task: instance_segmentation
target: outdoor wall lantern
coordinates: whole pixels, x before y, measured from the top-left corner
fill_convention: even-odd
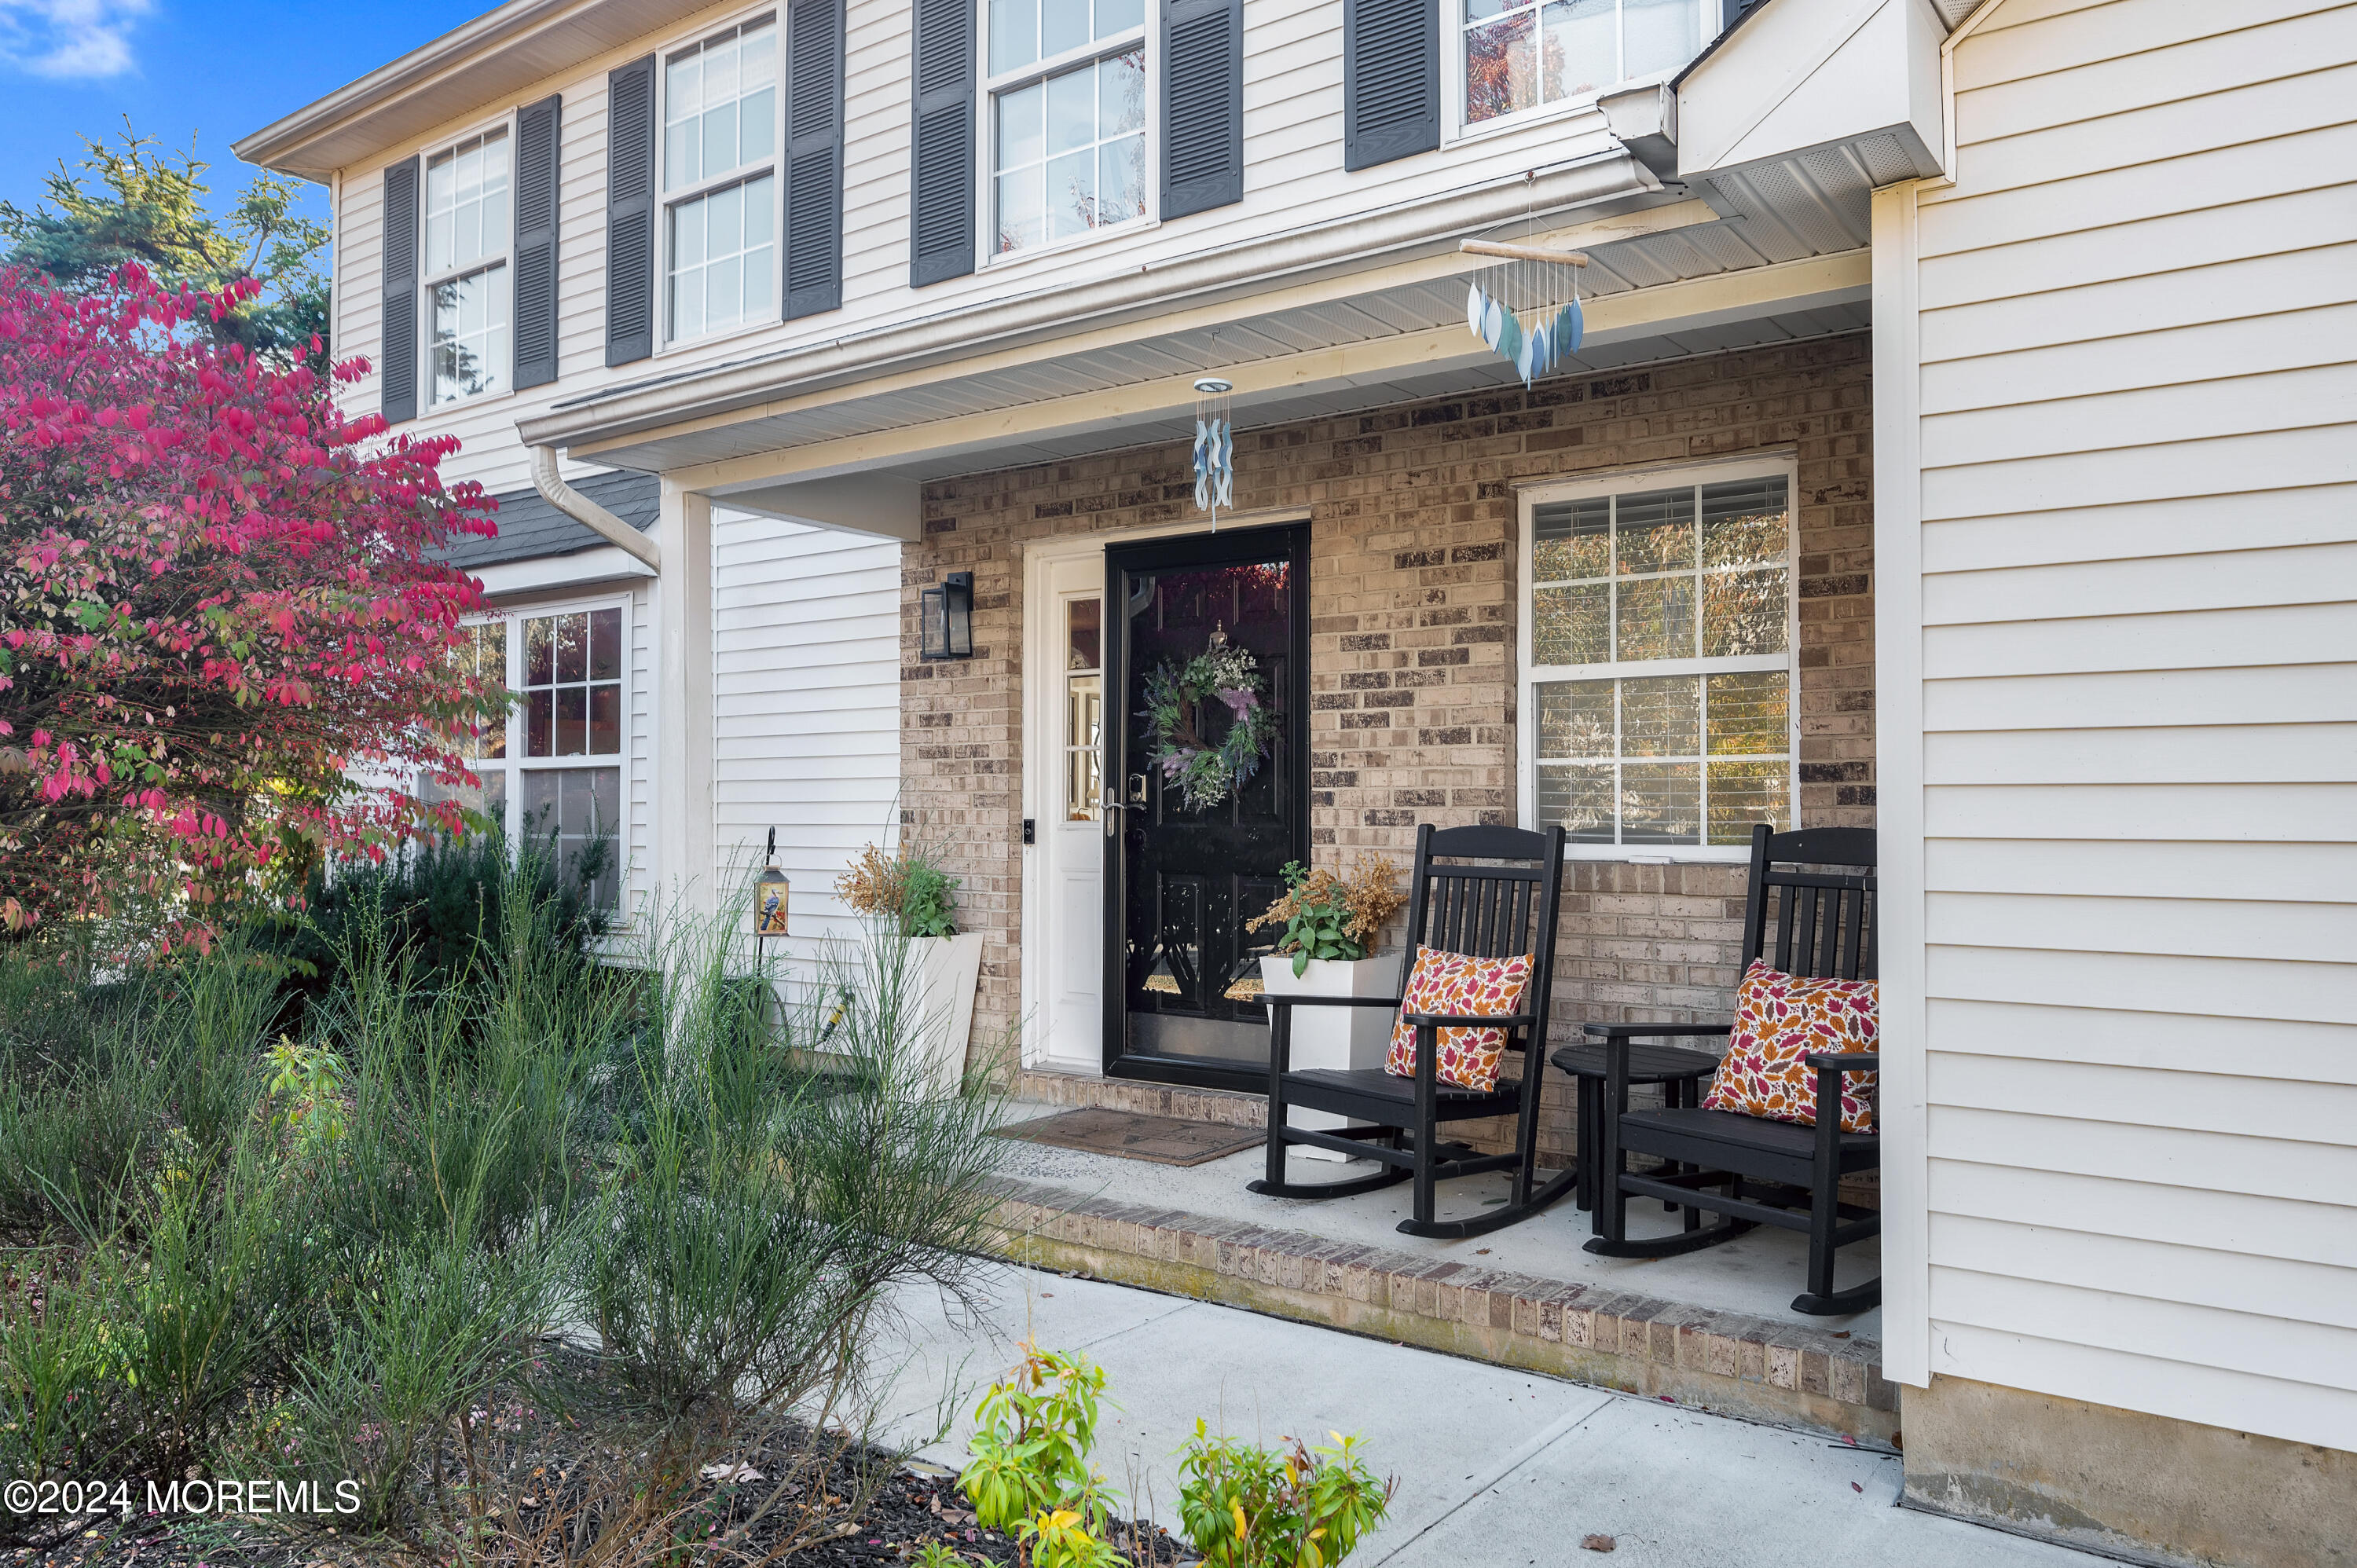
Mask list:
[[[972,629],[973,573],[949,573],[939,585],[920,591],[921,657],[928,660],[973,658],[974,650]]]

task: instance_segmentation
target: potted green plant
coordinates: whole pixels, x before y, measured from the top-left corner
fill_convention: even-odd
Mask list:
[[[1400,993],[1402,954],[1396,950],[1376,950],[1385,926],[1405,903],[1393,863],[1371,852],[1361,852],[1346,875],[1328,868],[1305,869],[1297,861],[1283,867],[1287,891],[1247,924],[1247,930],[1281,926],[1275,952],[1261,959],[1263,993],[1356,997],[1393,997]],[[1375,1008],[1305,1008],[1293,1011],[1289,1059],[1296,1069],[1361,1069],[1382,1067],[1394,1015]],[[1332,1130],[1351,1124],[1335,1114],[1296,1108],[1288,1112],[1288,1124],[1312,1130]],[[1340,1152],[1304,1147],[1308,1156],[1342,1161]]]
[[[983,937],[980,932],[959,932],[955,921],[955,894],[960,886],[922,846],[908,845],[888,856],[878,845],[866,845],[836,884],[837,894],[852,910],[875,919],[907,942],[906,982],[912,1003],[907,1013],[918,1021],[926,1087],[936,1095],[956,1094],[962,1085],[978,984]]]

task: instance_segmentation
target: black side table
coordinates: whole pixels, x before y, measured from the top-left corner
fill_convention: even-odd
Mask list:
[[[1577,1081],[1577,1207],[1593,1211],[1598,1200],[1602,1173],[1597,1159],[1604,1139],[1606,1052],[1602,1045],[1582,1045],[1557,1049],[1549,1058],[1556,1068],[1573,1076]],[[1631,1042],[1629,1083],[1663,1085],[1667,1108],[1691,1108],[1699,1104],[1705,1081],[1717,1069],[1718,1058],[1703,1052],[1672,1047]]]

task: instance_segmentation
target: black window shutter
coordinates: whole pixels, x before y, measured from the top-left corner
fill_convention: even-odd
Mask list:
[[[1439,147],[1440,139],[1438,6],[1430,0],[1344,0],[1345,104],[1345,167],[1355,170]]]
[[[607,229],[607,305],[606,364],[614,366],[649,358],[653,351],[656,242],[656,184],[655,57],[651,54],[608,73],[608,180]]]
[[[913,90],[914,93],[914,140],[911,177],[911,287],[917,287],[971,274],[974,271],[975,128],[975,6],[971,0],[914,0]]]
[[[787,125],[783,318],[791,319],[839,308],[842,303],[844,171],[845,0],[791,0],[787,14]]]
[[[518,110],[514,172],[515,248],[513,292],[513,387],[525,390],[557,380],[558,294],[557,285],[558,177],[561,96],[554,95]]]
[[[1243,195],[1243,0],[1165,0],[1165,145],[1160,215],[1167,220],[1239,201]]]
[[[419,340],[418,305],[418,232],[420,160],[415,156],[384,169],[380,385],[382,413],[388,423],[404,422],[416,417]]]

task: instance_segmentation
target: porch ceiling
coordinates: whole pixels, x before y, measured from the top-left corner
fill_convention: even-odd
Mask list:
[[[1391,261],[1365,283],[1282,281],[1220,309],[1175,312],[1078,348],[1047,344],[1010,364],[952,360],[872,392],[846,387],[747,409],[738,414],[574,446],[574,456],[617,467],[660,470],[716,494],[742,493],[799,479],[866,472],[929,478],[1189,437],[1196,376],[1219,372],[1236,383],[1236,413],[1248,428],[1514,382],[1517,374],[1464,328],[1467,279],[1481,263],[1449,248],[1405,262]],[[1590,305],[1588,342],[1564,377],[1724,349],[1855,330],[1867,326],[1864,193],[1829,178],[1820,182],[1822,215],[1802,221],[1759,222],[1727,200],[1661,199],[1655,231],[1584,246],[1592,261],[1581,282]],[[1587,237],[1560,228],[1540,239]]]
[[[1266,427],[1360,412],[1405,402],[1508,388],[1519,383],[1518,372],[1493,355],[1392,374],[1378,381],[1342,383],[1305,393],[1236,400],[1241,429]],[[911,479],[925,480],[1147,446],[1192,440],[1193,410],[1189,406],[1125,420],[1110,428],[1068,428],[962,447],[947,447],[881,470]],[[1572,367],[1547,378],[1553,381],[1735,349],[1865,330],[1870,324],[1868,306],[1861,301],[1838,303],[1713,327],[1630,339],[1584,353]]]

